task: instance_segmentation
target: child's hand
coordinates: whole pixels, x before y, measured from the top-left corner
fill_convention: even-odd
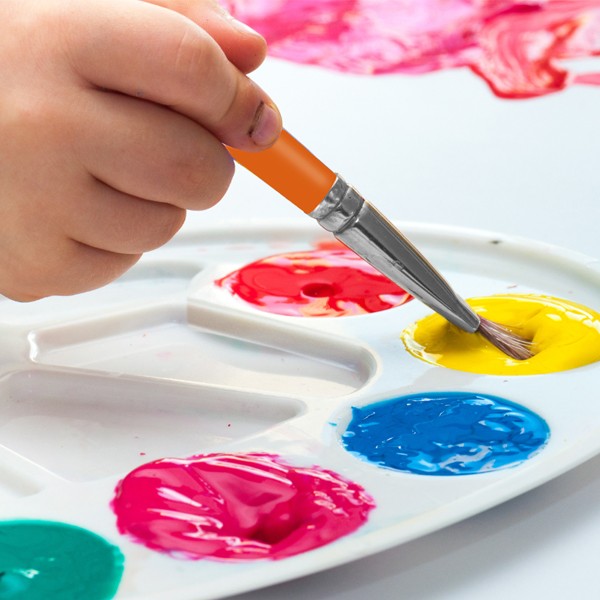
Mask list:
[[[143,253],[168,241],[183,224],[186,209],[204,209],[219,201],[227,188],[235,167],[222,143],[248,150],[268,147],[281,131],[281,120],[269,97],[244,75],[258,66],[265,56],[264,40],[231,19],[211,0],[2,0],[0,7],[0,293],[17,300],[31,300],[52,294],[72,294],[104,285],[131,267]]]

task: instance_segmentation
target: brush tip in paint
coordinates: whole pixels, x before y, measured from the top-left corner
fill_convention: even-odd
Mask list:
[[[497,348],[512,358],[518,360],[526,360],[533,356],[531,341],[525,339],[511,331],[505,327],[487,319],[480,317],[480,324],[477,330],[484,338]]]

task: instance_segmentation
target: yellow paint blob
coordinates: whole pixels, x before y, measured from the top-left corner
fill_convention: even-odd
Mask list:
[[[538,295],[500,295],[496,296],[469,299],[468,303],[478,315],[502,325],[524,338],[532,342],[533,357],[521,361],[510,358],[492,345],[480,335],[464,332],[436,314],[424,318],[403,331],[401,337],[408,351],[413,355],[428,362],[457,370],[477,373],[499,375],[530,375],[557,372],[580,367],[600,360],[600,313],[578,304],[554,297]]]

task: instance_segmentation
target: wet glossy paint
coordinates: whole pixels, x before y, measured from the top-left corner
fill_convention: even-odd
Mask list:
[[[379,312],[402,304],[410,300],[411,296],[377,271],[352,251],[338,243],[314,249],[271,256],[246,265],[216,282],[220,286],[259,310],[288,316],[319,317],[337,317]]]
[[[211,558],[225,560],[279,559],[317,548],[354,531],[365,523],[375,503],[361,486],[327,470],[316,467],[296,467],[271,454],[253,453],[241,454],[205,454],[183,459],[162,459],[141,466],[127,475],[118,485],[113,503],[119,531],[149,548],[183,559]]]
[[[417,322],[402,332],[402,339],[408,351],[416,357],[431,363],[458,370],[493,375],[531,375],[557,372],[584,366],[600,360],[600,314],[582,305],[563,299],[541,295],[520,295],[514,294],[469,299],[468,303],[478,315],[505,326],[532,343],[533,356],[525,360],[516,360],[507,356],[479,335],[464,332],[438,315],[431,315]]]
[[[478,474],[516,466],[537,454],[549,439],[549,428],[543,419],[531,411],[507,400],[494,396],[469,392],[431,392],[404,396],[352,409],[352,419],[342,437],[343,446],[355,455],[380,467],[419,475],[450,476]]]
[[[65,523],[31,520],[0,521],[0,599],[5,600],[104,600],[114,597],[122,576],[124,559],[119,549],[92,532]]]

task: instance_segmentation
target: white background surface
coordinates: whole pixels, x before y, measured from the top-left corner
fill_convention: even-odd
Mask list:
[[[286,127],[308,147],[392,219],[459,225],[514,234],[560,245],[600,259],[600,88],[574,87],[562,93],[531,100],[511,101],[496,99],[481,80],[466,70],[419,76],[356,77],[271,60],[254,76],[281,107]],[[357,562],[285,584],[237,596],[235,600],[349,600],[389,598],[460,600],[514,598],[587,600],[600,598],[600,456],[567,474],[523,496],[439,532]],[[248,223],[251,218],[304,219],[308,218],[240,168],[224,201],[208,212],[189,215],[187,226],[235,220]],[[572,65],[590,71],[600,71],[599,58]]]

